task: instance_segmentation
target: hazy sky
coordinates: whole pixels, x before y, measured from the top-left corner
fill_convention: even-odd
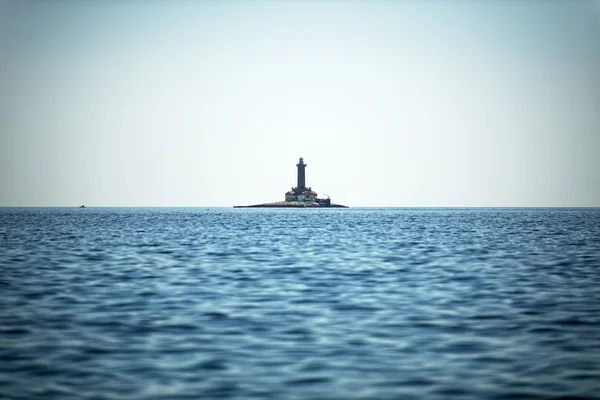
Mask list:
[[[0,206],[229,206],[284,200],[284,193],[296,183],[296,165],[301,155],[308,164],[306,181],[317,193],[331,195],[332,201],[353,206],[600,206],[600,1],[389,1],[55,1],[0,0]]]

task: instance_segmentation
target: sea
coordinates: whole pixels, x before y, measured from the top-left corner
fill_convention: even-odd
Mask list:
[[[361,208],[333,209],[132,208],[0,208],[0,399],[517,399],[600,399],[600,208]]]

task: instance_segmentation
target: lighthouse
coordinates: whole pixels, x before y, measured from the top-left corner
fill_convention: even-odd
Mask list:
[[[292,189],[285,194],[285,201],[308,202],[315,202],[317,197],[317,193],[313,191],[310,187],[306,187],[305,180],[305,169],[307,165],[301,156],[297,165],[297,186],[290,188]]]
[[[297,174],[297,189],[304,189],[305,187],[305,167],[308,165],[304,163],[302,156],[301,158],[300,156],[299,163],[297,164],[296,165],[298,169]]]

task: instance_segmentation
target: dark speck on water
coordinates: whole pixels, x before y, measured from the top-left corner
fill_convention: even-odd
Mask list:
[[[359,209],[308,209],[142,208],[0,208],[0,399],[14,399],[515,399],[600,398],[600,209]]]

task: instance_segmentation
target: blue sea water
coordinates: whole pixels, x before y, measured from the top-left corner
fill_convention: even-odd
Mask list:
[[[600,209],[376,209],[86,208],[1,208],[0,217],[0,399],[549,399],[565,396],[599,399],[600,393]]]

